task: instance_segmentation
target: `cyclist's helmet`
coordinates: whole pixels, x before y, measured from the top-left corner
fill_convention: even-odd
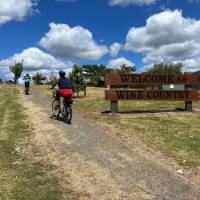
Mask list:
[[[59,71],[59,75],[62,77],[64,77],[66,73],[63,71]]]

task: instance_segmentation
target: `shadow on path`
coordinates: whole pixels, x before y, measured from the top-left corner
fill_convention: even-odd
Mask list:
[[[64,118],[59,116],[60,117],[56,117],[52,115],[48,118],[55,120],[56,121],[58,121],[64,123],[64,124],[71,125],[70,123],[66,123],[64,120]]]

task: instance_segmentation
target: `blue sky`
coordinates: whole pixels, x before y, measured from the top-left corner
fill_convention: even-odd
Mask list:
[[[104,64],[113,67],[119,67],[122,63],[136,66],[138,72],[144,71],[151,67],[154,63],[163,62],[183,62],[185,71],[195,71],[200,70],[200,11],[200,2],[197,0],[73,0],[42,0],[38,1],[28,0],[0,0],[0,77],[6,78],[10,77],[8,66],[17,61],[24,60],[25,70],[33,74],[37,71],[47,74],[52,71],[56,71],[63,69],[70,71],[73,63],[83,64],[92,63]]]

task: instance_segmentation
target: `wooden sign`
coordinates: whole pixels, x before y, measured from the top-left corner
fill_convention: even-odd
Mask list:
[[[105,83],[106,85],[115,86],[128,86],[142,84],[157,84],[155,85],[164,84],[181,84],[194,85],[198,83],[198,80],[196,76],[192,74],[188,74],[180,75],[177,74],[173,75],[163,75],[143,74],[131,74],[113,73],[109,73],[111,74],[106,74],[105,79]]]
[[[199,92],[190,90],[180,91],[175,91],[155,90],[106,90],[105,93],[105,99],[108,100],[112,101],[125,100],[159,100],[178,101],[193,101],[198,100],[198,93]]]
[[[198,82],[197,76],[193,74],[189,73],[181,74],[171,74],[161,75],[142,73],[144,74],[137,74],[115,73],[110,73],[105,75],[105,84],[111,88],[105,91],[105,99],[111,101],[111,113],[118,113],[118,100],[156,100],[179,101],[185,101],[185,110],[192,111],[192,101],[198,100],[198,90],[192,90],[192,85],[196,85]],[[173,90],[131,90],[129,89],[123,90],[121,89],[128,86],[141,85],[149,85],[156,85],[158,86],[168,84],[166,85],[174,84],[178,84],[185,85],[185,90],[179,90],[181,91]]]

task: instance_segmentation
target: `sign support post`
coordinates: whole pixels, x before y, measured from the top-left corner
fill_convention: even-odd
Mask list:
[[[118,113],[118,101],[111,101],[111,113],[114,114]]]
[[[192,101],[185,101],[185,110],[188,112],[192,112],[193,110]],[[192,88],[192,86],[190,85],[185,85],[185,90],[188,91],[186,90],[191,90]]]
[[[190,101],[186,101],[185,104],[185,110],[188,112],[192,112],[193,110],[192,106],[192,102]]]

